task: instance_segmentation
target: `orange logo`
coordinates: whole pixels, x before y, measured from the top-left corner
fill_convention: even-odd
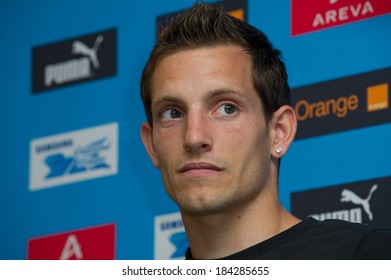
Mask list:
[[[233,10],[226,13],[241,20],[245,20],[244,16],[245,14],[244,15],[244,10],[242,9],[236,9],[238,10]]]
[[[371,112],[381,110],[388,109],[389,107],[388,87],[388,83],[383,83],[385,84],[381,84],[373,86],[367,87],[367,112]]]

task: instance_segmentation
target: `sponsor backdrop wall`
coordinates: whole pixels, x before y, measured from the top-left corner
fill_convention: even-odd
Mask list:
[[[188,245],[177,207],[166,195],[158,172],[150,162],[140,140],[139,127],[145,119],[138,86],[141,71],[153,44],[157,22],[192,5],[192,0],[163,1],[89,0],[79,1],[18,0],[0,2],[0,225],[0,259],[181,259]],[[391,0],[286,0],[274,1],[258,0],[238,1],[228,0],[213,3],[224,6],[226,11],[255,25],[266,33],[277,48],[282,50],[289,74],[294,107],[299,121],[299,129],[296,140],[282,162],[280,181],[280,196],[283,204],[301,218],[311,215],[319,219],[335,218],[391,227],[391,123],[390,94],[391,72]]]

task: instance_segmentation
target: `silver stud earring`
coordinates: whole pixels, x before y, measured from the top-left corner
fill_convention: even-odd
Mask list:
[[[282,149],[279,145],[278,148],[277,146],[275,150],[277,154],[281,154],[282,150]]]

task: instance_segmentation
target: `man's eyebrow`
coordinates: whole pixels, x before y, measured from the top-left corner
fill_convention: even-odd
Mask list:
[[[162,103],[178,103],[182,102],[182,99],[174,96],[165,96],[161,98],[160,98],[157,100],[152,102],[152,106],[157,106]]]
[[[229,95],[233,95],[247,100],[248,99],[245,93],[228,88],[222,88],[214,90],[208,92],[202,96],[202,99],[212,99],[220,97],[218,96]],[[183,103],[185,102],[183,98],[178,97],[176,96],[168,95],[160,98],[155,101],[151,102],[153,107],[160,105],[158,104],[173,103]]]
[[[222,95],[236,95],[242,98],[248,99],[245,93],[235,90],[228,88],[222,88],[220,89],[214,90],[208,93],[207,96],[211,98],[215,98]]]

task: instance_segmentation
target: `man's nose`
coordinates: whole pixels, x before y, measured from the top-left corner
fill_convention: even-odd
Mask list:
[[[208,117],[204,114],[200,112],[189,112],[187,116],[186,123],[184,141],[184,148],[188,151],[197,153],[209,151],[212,147],[212,134],[210,121]]]

